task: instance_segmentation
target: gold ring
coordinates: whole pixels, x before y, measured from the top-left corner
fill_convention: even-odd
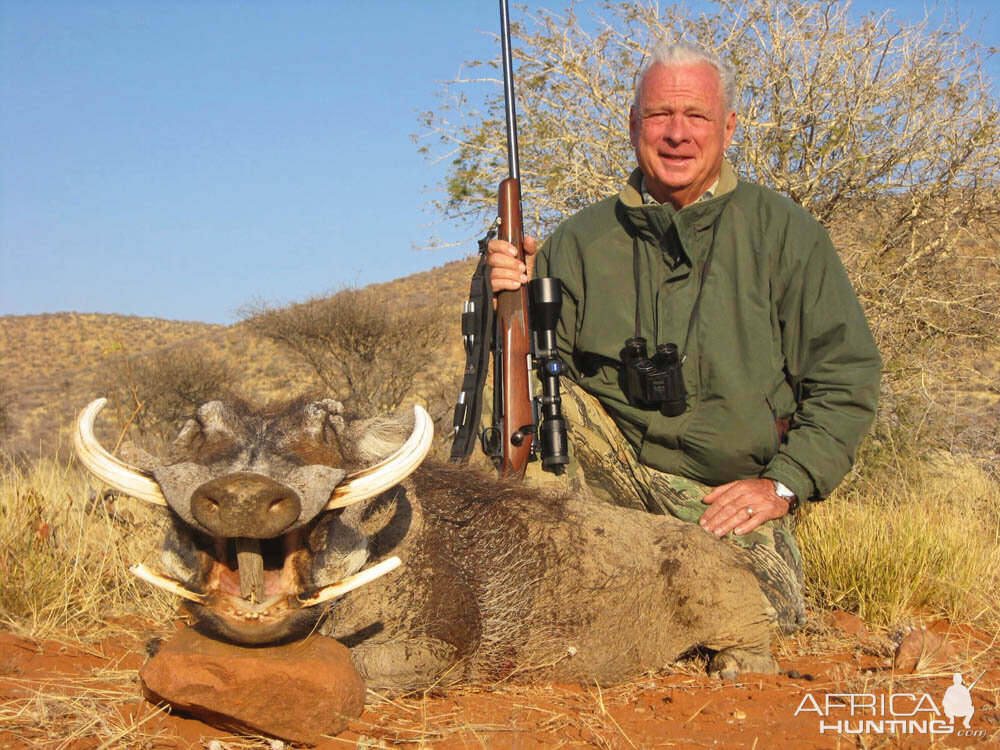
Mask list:
[[[753,507],[747,505],[746,510],[748,517],[752,517],[753,516],[755,512]]]

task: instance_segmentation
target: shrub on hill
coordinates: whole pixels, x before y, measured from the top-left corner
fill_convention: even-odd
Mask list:
[[[121,345],[106,362],[104,376],[108,397],[115,408],[122,428],[133,426],[142,440],[153,447],[173,438],[183,423],[201,403],[229,395],[238,386],[240,374],[236,367],[204,344],[185,343],[156,350],[148,355],[129,356]]]
[[[284,347],[309,365],[327,393],[348,404],[353,411],[365,415],[383,414],[395,410],[411,392],[415,377],[428,366],[443,341],[446,322],[439,309],[392,305],[392,300],[371,290],[345,289],[332,296],[313,299],[280,309],[260,302],[245,308],[241,314],[252,331]]]

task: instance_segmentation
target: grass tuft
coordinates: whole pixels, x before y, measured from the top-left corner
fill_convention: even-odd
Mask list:
[[[110,620],[125,618],[168,624],[176,607],[170,596],[144,584],[129,573],[127,568],[144,559],[159,547],[160,527],[157,512],[130,498],[112,496],[107,498],[74,466],[52,460],[39,460],[27,469],[10,464],[0,476],[0,627],[33,638],[67,637],[89,641],[100,634]]]
[[[881,477],[867,477],[864,485],[852,483],[806,514],[797,531],[806,569],[807,592],[817,606],[851,611],[874,625],[891,625],[915,613],[934,615],[995,630],[1000,627],[1000,487],[970,462],[937,458],[929,460],[908,460],[907,465]]]

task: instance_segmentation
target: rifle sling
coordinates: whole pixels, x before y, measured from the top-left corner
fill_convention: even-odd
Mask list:
[[[488,368],[494,329],[494,312],[489,267],[486,262],[486,243],[491,238],[488,234],[480,243],[480,258],[471,280],[469,300],[462,315],[462,330],[467,356],[461,392],[455,408],[453,421],[454,437],[450,460],[457,462],[465,460],[471,453],[479,435],[482,412],[482,396]]]

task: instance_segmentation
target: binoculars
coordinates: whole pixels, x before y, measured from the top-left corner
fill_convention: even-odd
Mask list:
[[[678,416],[686,410],[686,391],[683,380],[682,364],[677,345],[672,343],[659,344],[652,359],[647,356],[647,340],[641,337],[635,337],[627,340],[622,351],[622,359],[624,364],[623,391],[631,403],[646,409],[657,409],[666,416]]]

